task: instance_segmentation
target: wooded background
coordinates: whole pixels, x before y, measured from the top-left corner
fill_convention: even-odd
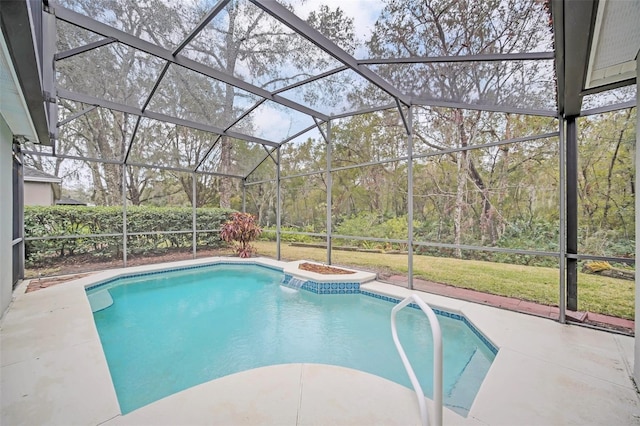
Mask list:
[[[413,185],[415,241],[550,251],[559,251],[559,155],[558,120],[549,117],[437,107],[413,107]],[[121,206],[125,195],[127,206],[241,208],[243,179],[206,173],[247,176],[246,210],[257,215],[261,225],[272,230],[276,222],[276,151],[253,143],[214,134],[143,118],[132,141],[137,116],[97,107],[61,127],[56,146],[57,158],[25,153],[25,163],[63,178],[63,195],[99,206]],[[429,57],[552,50],[553,43],[545,1],[444,2],[387,0],[367,38],[356,32],[353,19],[342,10],[323,6],[305,16],[308,23],[350,53],[372,58]],[[152,98],[148,96],[162,66],[159,60],[117,42],[56,62],[58,86],[133,106],[147,105],[150,110],[280,142],[313,124],[309,117],[269,101],[243,116],[257,98],[252,94],[173,64]],[[332,177],[332,227],[335,234],[405,240],[408,234],[408,138],[397,108],[331,121]],[[631,258],[634,254],[634,163],[636,108],[579,118],[579,253]],[[248,2],[234,1],[182,51],[184,55],[272,92],[339,66],[336,60],[311,48],[310,43]],[[505,105],[521,108],[556,109],[553,61],[388,64],[370,64],[379,75],[416,99],[436,98],[479,105]],[[281,146],[282,224],[285,230],[326,233],[326,142],[315,129]],[[63,5],[161,46],[175,47],[213,4],[207,1],[186,4],[153,0],[64,0]],[[342,71],[280,94],[330,114],[393,103],[390,97],[351,71]],[[98,35],[58,21],[58,51],[65,51],[99,39]],[[90,106],[60,98],[60,121]],[[635,85],[606,95],[593,102],[614,102],[635,96]],[[558,264],[558,260],[505,256],[504,261]],[[423,252],[483,258],[481,253],[429,250]],[[482,145],[548,134],[543,138],[477,148]],[[369,247],[385,243],[354,240],[344,242]],[[196,199],[192,200],[194,175],[196,179]],[[25,145],[31,152],[46,149]]]

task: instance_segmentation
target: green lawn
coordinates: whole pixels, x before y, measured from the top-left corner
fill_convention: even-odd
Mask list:
[[[558,268],[525,266],[490,262],[414,255],[414,276],[432,281],[494,294],[518,298],[548,305],[558,305]],[[579,310],[605,314],[634,320],[634,282],[580,273],[578,273],[578,290]],[[342,265],[403,274],[407,274],[407,255],[352,252],[334,250],[332,254],[332,263]],[[281,247],[281,258],[290,260],[305,259],[326,262],[325,248],[293,247],[283,243]],[[259,255],[275,257],[276,251],[276,243],[260,241],[255,243]]]

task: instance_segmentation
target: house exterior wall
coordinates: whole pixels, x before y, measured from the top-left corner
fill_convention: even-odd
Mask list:
[[[11,301],[13,284],[12,283],[12,244],[13,238],[12,234],[13,226],[13,188],[12,179],[13,161],[12,152],[13,134],[1,113],[0,116],[0,199],[3,205],[0,211],[0,315],[3,315]]]
[[[24,181],[24,205],[45,206],[49,206],[54,205],[54,194],[52,184],[48,182],[30,182]]]

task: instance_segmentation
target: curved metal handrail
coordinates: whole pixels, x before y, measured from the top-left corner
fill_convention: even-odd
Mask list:
[[[434,347],[434,375],[433,379],[434,397],[434,405],[433,422],[434,426],[442,426],[443,405],[442,384],[443,379],[442,358],[442,336],[440,326],[435,313],[423,300],[416,295],[412,294],[400,302],[392,309],[391,318],[391,326],[393,339],[397,349],[417,396],[423,426],[429,426],[429,421],[424,394],[418,380],[402,346],[397,335],[396,322],[396,313],[413,302],[424,312],[428,319],[431,327]]]

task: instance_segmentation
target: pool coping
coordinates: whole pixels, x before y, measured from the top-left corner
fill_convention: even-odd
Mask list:
[[[353,273],[350,274],[322,274],[310,271],[299,269],[299,265],[303,263],[310,263],[320,265],[325,265],[322,263],[304,260],[287,262],[283,269],[284,274],[306,280],[321,283],[355,283],[362,284],[376,280],[378,274],[344,267],[339,268]]]
[[[365,406],[372,419],[387,419],[390,412],[399,416],[389,424],[416,423],[417,409],[414,393],[400,385],[360,372],[338,370],[331,366],[301,365],[289,367],[274,366],[248,371],[209,382],[168,397],[123,416],[120,412],[85,290],[93,282],[136,273],[208,264],[216,260],[231,263],[243,260],[226,258],[210,258],[108,271],[28,294],[24,282],[14,294],[14,301],[1,322],[1,424],[57,424],[73,422],[85,424],[198,423],[195,419],[241,424],[313,424],[350,422],[354,424],[366,414],[358,411],[368,400],[375,401]],[[633,361],[633,338],[559,323],[549,320],[372,281],[362,285],[360,289],[400,299],[415,293],[432,306],[464,315],[500,349],[466,419],[445,408],[445,422],[452,424],[505,424],[530,423],[633,424],[640,418],[640,401],[630,378]],[[241,384],[253,377],[274,383],[270,394],[254,395]],[[250,261],[279,269],[284,263],[264,258],[255,258]],[[349,382],[339,383],[339,377],[357,377],[353,390]],[[331,389],[343,387],[348,391],[337,400]],[[278,421],[278,412],[294,413],[285,421]],[[229,408],[235,404],[240,410],[231,421]],[[291,400],[277,399],[285,394],[296,396]],[[407,413],[407,404],[415,408],[415,413]],[[277,381],[291,378],[286,386]],[[360,392],[369,392],[364,401]],[[267,407],[260,404],[267,400],[271,401]]]
[[[172,272],[184,270],[191,270],[210,267],[215,265],[236,264],[241,264],[258,265],[281,272],[283,268],[278,262],[267,258],[258,258],[246,259],[234,258],[214,257],[201,259],[181,261],[162,264],[148,265],[104,271],[91,276],[84,277],[75,281],[83,281],[84,286],[87,291],[111,284],[117,280],[125,278],[131,278],[154,275],[165,272]]]
[[[290,279],[294,277],[304,280],[299,289],[321,295],[360,294],[396,304],[403,300],[383,291],[362,289],[364,284],[374,281],[378,276],[374,273],[362,271],[341,267],[354,273],[349,275],[335,274],[321,274],[310,271],[302,270],[297,267],[302,263],[318,263],[304,260],[285,262],[280,261],[278,265],[272,263],[270,258],[235,259],[220,258],[201,263],[185,265],[169,268],[163,268],[147,268],[143,271],[123,272],[105,279],[96,279],[91,283],[85,284],[85,289],[89,296],[89,292],[115,283],[119,280],[124,279],[149,276],[166,272],[174,272],[199,269],[222,265],[255,265],[284,273],[282,285],[287,286]],[[463,322],[495,356],[500,348],[489,338],[469,319],[460,311],[450,310],[437,306],[431,306],[436,314]],[[89,299],[93,312],[109,306],[104,306],[99,309],[94,309],[90,295]],[[407,306],[414,309],[420,309],[415,303],[411,303]]]
[[[117,271],[116,275],[109,275],[86,285],[87,291],[106,286],[122,278],[132,278],[152,275],[170,271],[190,270],[209,267],[216,265],[235,264],[245,264],[256,265],[283,272],[285,276],[282,284],[286,286],[293,277],[303,281],[302,288],[317,294],[351,294],[358,291],[361,284],[373,281],[378,277],[375,273],[362,271],[346,268],[340,268],[354,273],[346,275],[338,274],[321,274],[299,269],[300,263],[321,263],[306,261],[278,262],[279,266],[272,264],[268,258],[239,259],[235,258],[211,258],[201,263],[191,264],[191,263],[179,266],[166,268],[165,265],[148,265],[162,267],[149,269],[145,267],[141,270],[123,272]]]

